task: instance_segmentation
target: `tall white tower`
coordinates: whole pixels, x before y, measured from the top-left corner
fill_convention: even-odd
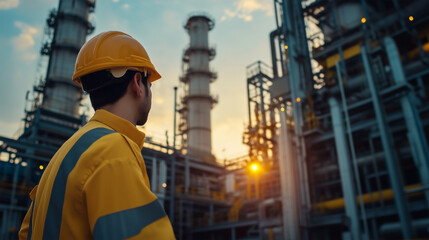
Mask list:
[[[88,19],[90,13],[94,10],[95,0],[60,0],[57,12],[52,12],[47,21],[49,26],[54,29],[52,41],[46,43],[42,49],[42,54],[49,55],[49,61],[43,95],[42,108],[55,112],[79,118],[79,104],[82,98],[82,92],[80,88],[71,81],[74,70],[75,61],[78,53],[81,47],[85,42],[86,37],[94,28]]]
[[[210,93],[210,84],[217,78],[217,74],[209,68],[209,61],[213,59],[215,55],[215,48],[209,48],[208,33],[214,26],[214,20],[206,14],[199,13],[191,15],[184,26],[190,37],[190,46],[184,51],[183,62],[185,67],[183,75],[180,79],[185,83],[185,95],[182,101],[184,107],[180,112],[182,115],[182,122],[179,128],[183,137],[183,145],[190,156],[207,161],[214,161],[214,157],[211,151],[211,109],[217,101]]]

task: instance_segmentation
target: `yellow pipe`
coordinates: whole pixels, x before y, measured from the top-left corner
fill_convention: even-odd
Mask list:
[[[274,240],[273,228],[269,228],[269,240]]]
[[[343,53],[344,60],[346,60],[350,58],[359,54],[360,54],[360,44],[357,44],[344,50]],[[327,68],[331,68],[331,67],[335,66],[336,62],[340,60],[340,55],[337,53],[327,58],[326,61]]]
[[[387,189],[380,192],[378,192],[378,191],[370,193],[364,194],[362,195],[362,199],[364,204],[372,203],[380,201],[381,199],[385,201],[388,200],[392,200],[394,197],[393,190],[391,189]],[[313,210],[314,209],[322,210],[332,210],[344,208],[345,204],[344,198],[337,198],[339,199],[335,199],[327,201],[317,203],[312,205]],[[422,186],[421,184],[413,184],[415,185],[410,185],[405,187],[406,190],[410,190],[418,188]],[[415,193],[407,195],[410,196],[408,197],[415,196],[421,194],[422,193]],[[360,198],[358,195],[356,198],[358,204],[360,204]]]
[[[408,51],[407,55],[409,59],[413,59],[420,54],[420,50],[417,48],[415,48],[413,49],[409,51]],[[423,51],[425,52],[429,52],[429,42],[422,45],[422,47]]]
[[[422,47],[425,52],[429,52],[429,42],[427,43],[425,43]]]

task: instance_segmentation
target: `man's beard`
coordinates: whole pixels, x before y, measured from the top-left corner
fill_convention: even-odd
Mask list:
[[[137,123],[136,124],[140,126],[144,125],[147,122],[149,113],[150,110],[143,110],[143,114],[140,115],[139,119],[137,119]]]
[[[137,121],[137,125],[141,125],[140,126],[144,125],[147,121],[148,117],[148,113],[143,116],[142,117],[142,118]]]

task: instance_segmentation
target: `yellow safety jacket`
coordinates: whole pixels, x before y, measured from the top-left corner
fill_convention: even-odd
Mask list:
[[[141,132],[130,122],[104,110],[97,110],[89,122],[72,136],[58,151],[51,160],[42,176],[38,186],[34,188],[30,194],[32,202],[22,224],[18,239],[104,239],[175,239],[171,224],[162,206],[156,197],[151,191],[144,161],[141,155],[145,134]]]

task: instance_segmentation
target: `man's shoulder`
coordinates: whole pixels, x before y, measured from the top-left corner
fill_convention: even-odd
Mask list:
[[[123,138],[119,133],[110,128],[106,126],[100,125],[91,125],[87,124],[74,133],[66,142],[64,145],[77,145],[75,144],[84,145],[90,144],[100,141],[104,141],[108,137],[110,141],[103,142],[106,145],[110,143],[115,144],[120,143]],[[114,141],[114,143],[111,142]]]
[[[111,149],[114,150],[121,148],[129,149],[128,143],[127,142],[123,135],[111,129],[107,128],[93,128],[93,129],[86,131],[87,132],[84,134],[89,134],[87,135],[93,134],[93,136],[88,136],[91,138],[96,138],[96,139],[91,146],[91,147],[95,148],[99,147],[103,148],[107,150]]]
[[[127,156],[134,158],[138,149],[132,145],[125,135],[117,132],[106,126],[99,125],[87,124],[76,132],[67,142],[63,145],[61,150],[68,152],[71,148],[86,148],[83,154],[84,158],[89,157],[93,159],[96,158],[115,158],[120,157],[125,159]]]
[[[121,134],[107,127],[93,126],[88,126],[86,125],[80,129],[73,134],[62,146],[58,151],[69,151],[73,149],[87,149],[84,151],[91,151],[96,150],[93,148],[98,148],[113,149],[122,148],[127,146],[127,142]]]

